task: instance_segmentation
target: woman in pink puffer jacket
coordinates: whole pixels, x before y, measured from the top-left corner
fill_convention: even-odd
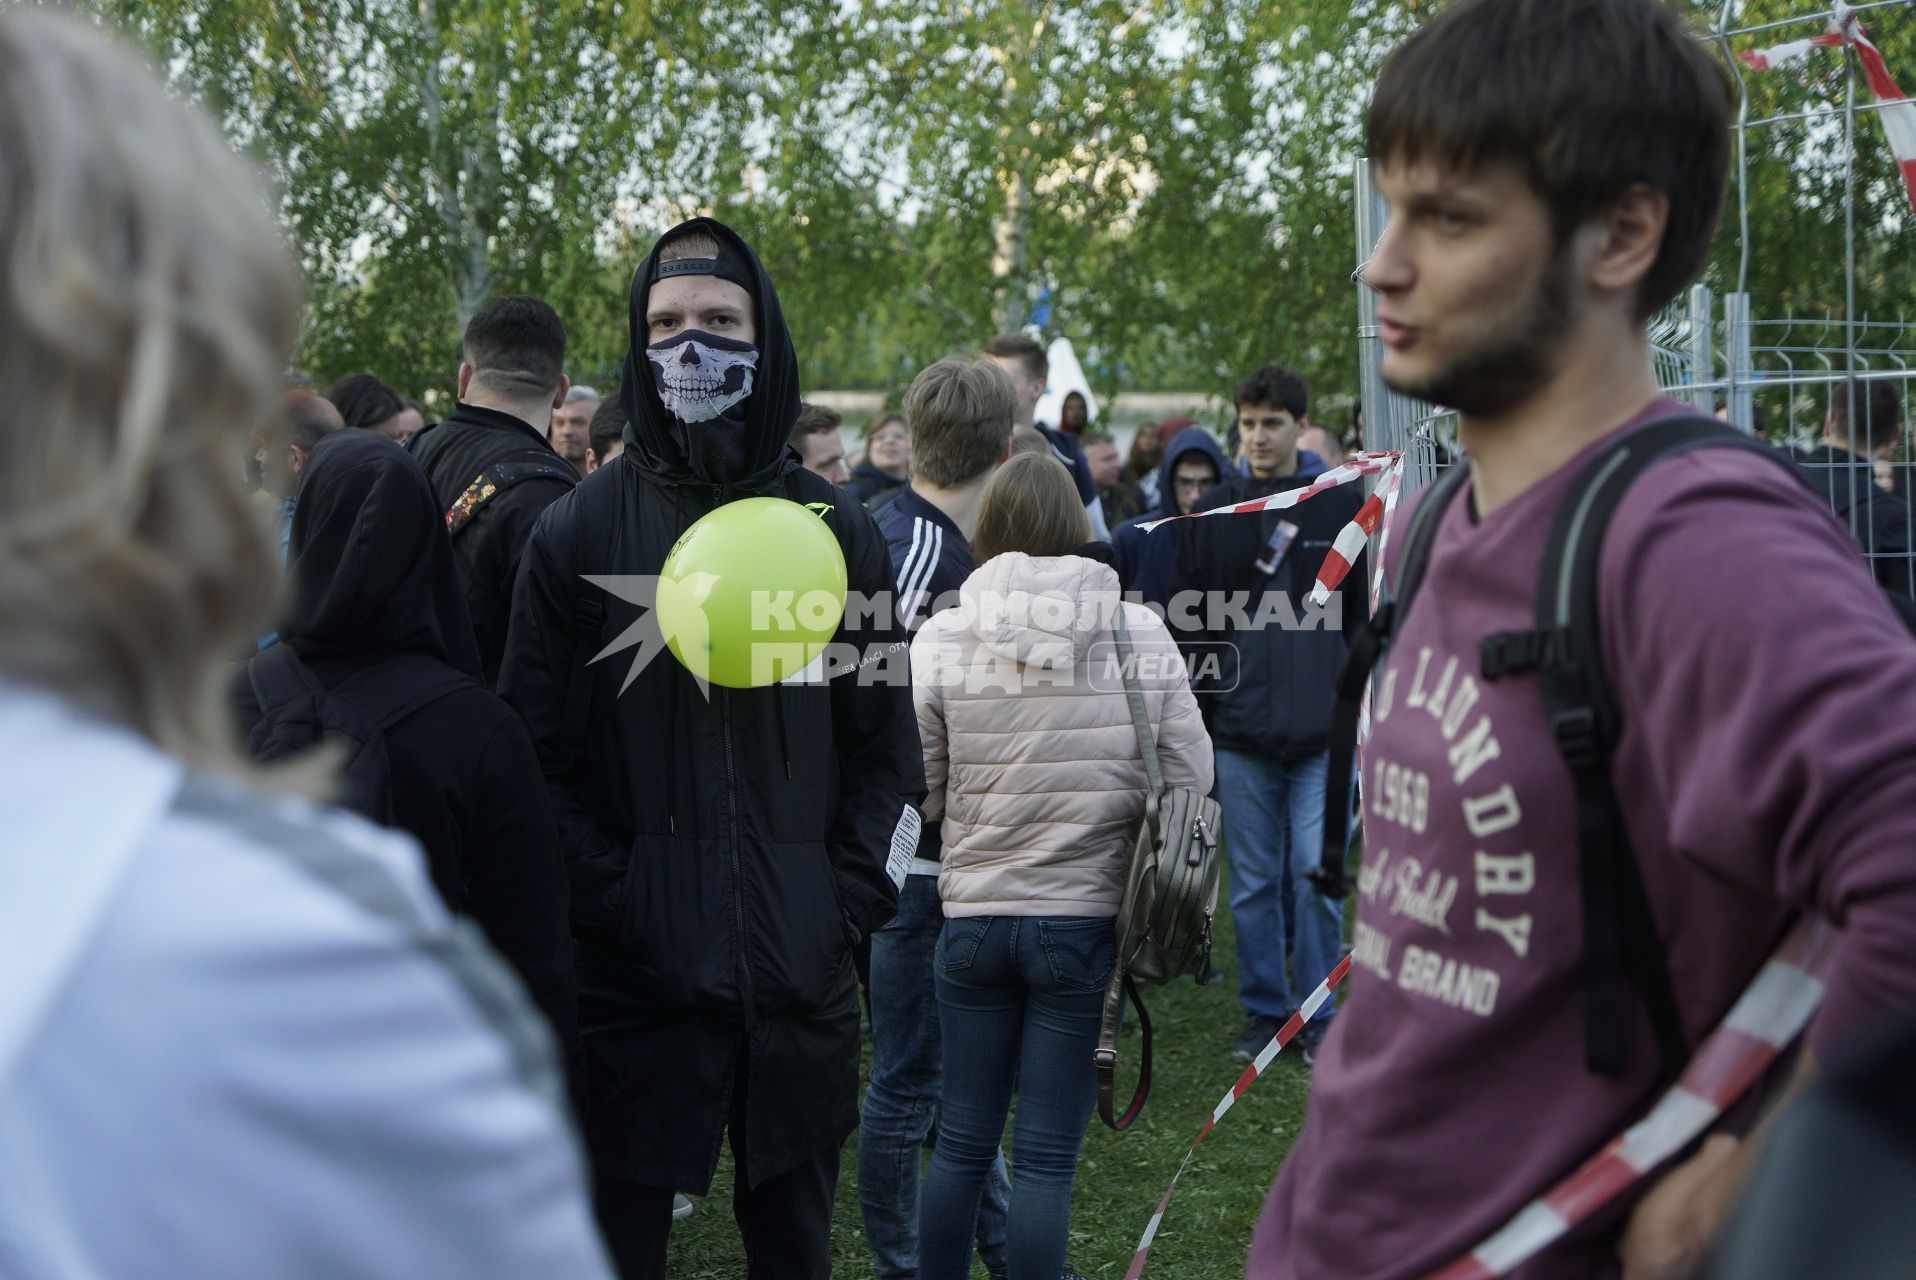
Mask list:
[[[1213,752],[1174,643],[1160,619],[1143,605],[1119,605],[1119,582],[1112,567],[1072,552],[1089,539],[1088,523],[1069,474],[1048,455],[1026,452],[1003,465],[982,498],[975,545],[982,565],[963,585],[961,607],[932,616],[911,644],[914,690],[928,782],[926,819],[942,822],[941,896],[945,918],[934,969],[945,1060],[937,1144],[920,1201],[920,1278],[966,1277],[981,1190],[1002,1134],[1015,1080],[1019,1086],[1006,1250],[1010,1280],[1057,1280],[1063,1271],[1073,1172],[1097,1094],[1093,1058],[1103,991],[1115,961],[1114,919],[1144,808],[1146,781],[1113,641],[1112,621],[1121,606],[1166,784],[1207,791],[1213,783]]]

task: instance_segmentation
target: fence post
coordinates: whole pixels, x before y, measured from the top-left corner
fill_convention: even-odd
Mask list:
[[[1724,307],[1727,354],[1726,402],[1728,406],[1730,423],[1746,433],[1753,433],[1751,390],[1754,379],[1752,362],[1750,316],[1750,294],[1736,291],[1724,297]]]
[[[1380,374],[1383,355],[1377,334],[1377,294],[1360,282],[1356,283],[1359,378],[1366,450],[1408,450],[1411,432],[1424,413],[1419,403],[1390,391]],[[1356,267],[1362,269],[1381,235],[1386,218],[1383,202],[1374,187],[1369,160],[1359,159],[1353,165]],[[1404,487],[1413,491],[1435,479],[1434,459],[1429,450],[1407,452]]]
[[[1714,311],[1712,294],[1708,286],[1699,283],[1691,289],[1689,297],[1689,327],[1691,374],[1690,400],[1698,412],[1706,415],[1713,412],[1715,395],[1715,374],[1713,340]]]

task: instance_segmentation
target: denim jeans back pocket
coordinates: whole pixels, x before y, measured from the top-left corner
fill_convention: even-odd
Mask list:
[[[959,917],[946,920],[939,941],[939,963],[944,972],[953,972],[969,968],[991,923],[990,917]]]
[[[1108,982],[1115,963],[1115,920],[1108,917],[1044,919],[1038,922],[1039,940],[1053,978],[1063,989],[1081,991],[1101,991]]]

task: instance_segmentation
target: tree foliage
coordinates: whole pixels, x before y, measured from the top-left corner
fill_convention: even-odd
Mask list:
[[[550,298],[568,320],[576,377],[604,378],[623,353],[629,276],[657,233],[686,214],[709,211],[738,227],[761,251],[782,291],[808,384],[898,389],[923,363],[1048,310],[1046,331],[1072,336],[1099,391],[1166,386],[1222,389],[1250,365],[1279,358],[1304,369],[1322,396],[1348,395],[1355,381],[1352,178],[1366,93],[1386,50],[1424,16],[1416,0],[862,0],[741,0],[721,6],[669,0],[98,0],[96,7],[143,38],[182,87],[202,97],[278,177],[289,235],[306,266],[312,302],[301,359],[320,378],[367,366],[411,390],[447,385],[463,320],[488,292],[529,291]],[[1840,117],[1776,125],[1749,134],[1750,285],[1759,315],[1840,313],[1844,298]],[[1910,221],[1875,120],[1860,115],[1857,132],[1857,309],[1891,313],[1911,297]],[[1753,118],[1843,102],[1841,55],[1748,79]],[[1893,65],[1916,77],[1916,20],[1885,10],[1871,24]],[[1734,287],[1741,265],[1734,193],[1709,278],[1721,290]],[[1804,0],[1746,0],[1744,22],[1805,14]],[[1687,0],[1701,31],[1723,0]]]

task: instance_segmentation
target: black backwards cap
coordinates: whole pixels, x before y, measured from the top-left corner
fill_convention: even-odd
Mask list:
[[[649,285],[667,278],[692,275],[712,275],[737,285],[756,298],[756,270],[733,243],[724,237],[718,237],[719,251],[717,257],[690,257],[658,262]]]

